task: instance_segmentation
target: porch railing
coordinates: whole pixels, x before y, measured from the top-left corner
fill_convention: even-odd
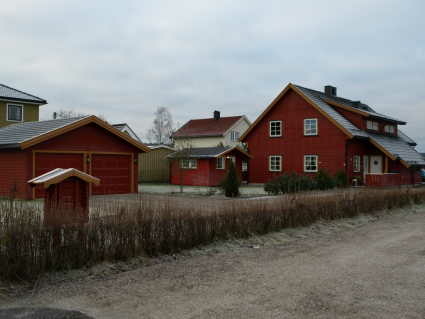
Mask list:
[[[397,173],[387,173],[383,174],[366,174],[365,177],[365,184],[368,186],[392,186],[401,185],[402,181],[401,174]]]

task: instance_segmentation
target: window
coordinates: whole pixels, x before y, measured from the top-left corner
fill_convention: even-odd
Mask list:
[[[368,120],[367,123],[367,129],[372,130],[378,131],[379,129],[379,123],[375,121],[372,121]]]
[[[282,121],[270,121],[270,131],[269,133],[270,137],[278,137],[282,136]]]
[[[240,133],[237,131],[231,131],[230,136],[231,141],[238,141],[239,137],[240,137]]]
[[[354,155],[353,158],[353,172],[360,172],[361,170],[361,159],[359,155]]]
[[[181,163],[181,168],[188,169],[196,169],[197,167],[197,160],[195,159],[182,159],[180,163]]]
[[[11,104],[7,104],[7,120],[9,121],[13,121],[22,122],[23,120],[23,105]]]
[[[394,134],[395,134],[395,126],[393,125],[385,125],[384,129],[385,133]]]
[[[273,155],[269,156],[269,170],[272,171],[281,171],[282,166],[281,164],[282,160],[282,156],[278,155]]]
[[[304,135],[307,136],[311,136],[318,135],[318,130],[317,119],[304,119]]]
[[[216,160],[216,169],[225,169],[225,158],[223,157],[218,157]]]
[[[318,156],[316,155],[305,155],[304,158],[304,171],[307,172],[317,172],[318,170]]]
[[[243,162],[242,160],[242,172],[247,172],[248,170],[248,162],[244,160]]]

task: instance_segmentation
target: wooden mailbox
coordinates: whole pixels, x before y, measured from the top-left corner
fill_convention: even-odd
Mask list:
[[[48,225],[55,226],[66,224],[79,224],[88,222],[89,216],[89,187],[90,183],[97,185],[100,183],[100,179],[73,168],[64,169],[60,168],[55,169],[28,181],[29,184],[34,187],[41,184],[45,188],[44,217],[44,223]]]

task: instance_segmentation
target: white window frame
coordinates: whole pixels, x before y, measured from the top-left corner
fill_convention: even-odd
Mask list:
[[[216,158],[216,169],[224,170],[225,168],[225,163],[226,161],[224,157],[220,157]]]
[[[311,155],[304,155],[303,162],[304,172],[318,172],[319,167],[319,163],[318,159],[319,157],[318,155],[314,155],[310,154]],[[315,159],[316,167],[316,169],[307,169],[307,159],[310,159],[313,158]]]
[[[280,155],[270,155],[269,158],[269,171],[272,172],[281,172],[282,170],[282,156]],[[272,163],[274,159],[278,159],[278,164],[279,162],[278,169],[276,163],[274,164],[275,168],[273,168],[273,164]]]
[[[240,134],[240,132],[232,130],[230,133],[230,140],[234,142],[239,140]]]
[[[353,172],[361,172],[361,157],[358,155],[354,155],[353,158]]]
[[[6,121],[11,122],[24,122],[24,105],[20,104],[12,103],[7,103],[6,106]],[[21,119],[20,121],[16,120],[10,120],[9,117],[9,106],[17,106],[21,108]]]
[[[280,120],[271,120],[269,123],[269,137],[281,137],[283,132],[283,128],[282,121]],[[272,125],[275,124],[279,124],[279,134],[272,134]]]
[[[247,172],[248,170],[248,161],[244,160],[243,160],[241,164],[241,171],[243,172]]]
[[[304,119],[304,136],[317,136],[318,134],[318,119],[316,118],[306,118],[308,119]],[[312,130],[312,123],[315,123],[315,130],[313,133]]]
[[[369,130],[378,131],[379,129],[379,123],[377,121],[367,120],[367,129]]]
[[[391,134],[395,134],[395,126],[393,125],[388,124],[384,126],[384,132],[387,133]]]
[[[180,167],[183,169],[197,169],[197,159],[181,159],[180,162]],[[187,165],[184,164],[187,163]]]

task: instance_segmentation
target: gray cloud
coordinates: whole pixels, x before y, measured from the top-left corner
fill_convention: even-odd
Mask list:
[[[144,133],[151,123],[156,106],[167,106],[180,124],[189,119],[210,116],[214,109],[220,109],[224,115],[246,114],[252,121],[289,81],[320,90],[326,84],[336,84],[340,95],[366,102],[380,112],[409,121],[404,131],[421,143],[419,149],[425,151],[425,135],[422,124],[425,119],[425,41],[424,37],[425,23],[422,17],[425,6],[423,1],[320,1],[213,1],[99,1],[18,0],[3,4],[0,13],[0,35],[2,40],[1,82],[39,95],[50,102],[42,110],[42,118],[48,118],[53,111],[64,108],[87,113],[102,114],[112,122],[128,122],[137,132]]]

